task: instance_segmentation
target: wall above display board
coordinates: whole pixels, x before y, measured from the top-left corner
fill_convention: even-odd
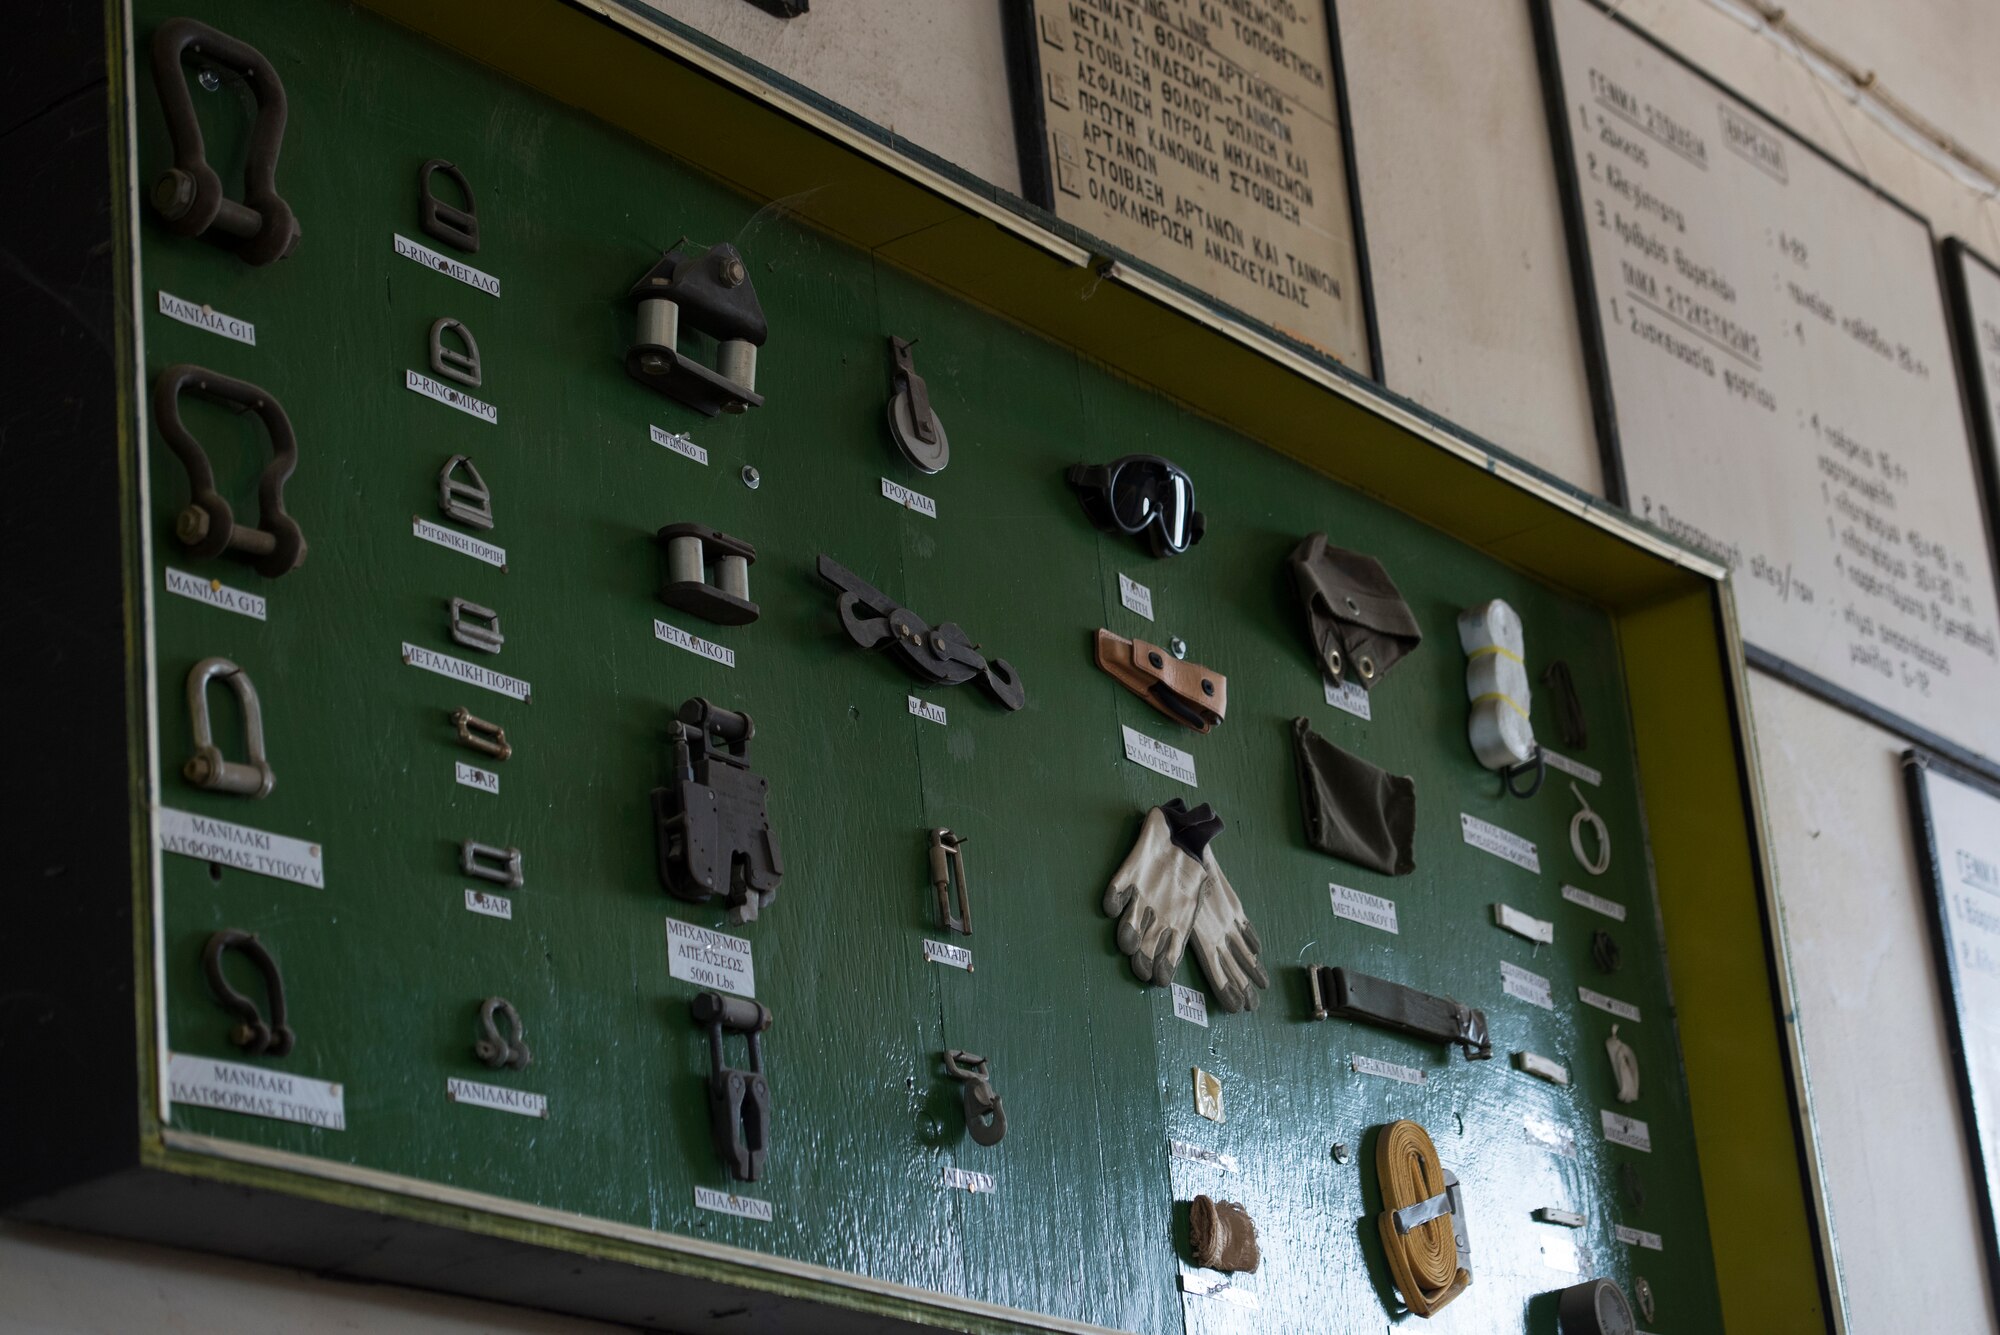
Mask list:
[[[1548,107],[1571,236],[1572,263],[1612,497],[1679,540],[1720,554],[1732,568],[1744,634],[1760,664],[1955,752],[2000,764],[2000,602],[1931,234],[1925,222],[1593,0],[1534,0]]]

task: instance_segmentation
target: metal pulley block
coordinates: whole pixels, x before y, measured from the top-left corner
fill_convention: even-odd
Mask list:
[[[431,326],[429,334],[429,363],[434,373],[473,388],[481,387],[482,382],[481,358],[476,340],[464,323],[452,317],[439,317]],[[443,340],[447,332],[454,334],[462,344],[462,350],[447,347]]]
[[[288,256],[298,244],[301,229],[289,204],[278,194],[274,175],[288,116],[284,86],[272,64],[256,48],[192,18],[176,18],[163,23],[154,33],[151,55],[154,77],[173,151],[175,165],[156,178],[150,200],[170,231],[186,238],[207,236],[231,249],[247,263],[257,267]],[[183,67],[190,60],[208,69],[236,76],[250,90],[258,109],[245,151],[243,199],[226,198],[220,176],[206,160],[204,141]]]
[[[697,904],[724,898],[733,923],[751,922],[774,901],[784,868],[767,810],[768,781],[749,767],[748,747],[755,728],[749,715],[716,707],[697,697],[684,703],[672,728],[674,780],[652,792],[659,877],[664,888],[675,897]]]
[[[266,577],[280,577],[303,562],[307,547],[300,527],[284,510],[284,487],[297,465],[297,441],[287,414],[275,398],[259,386],[186,363],[166,367],[154,382],[152,409],[156,427],[189,476],[190,502],[175,518],[175,537],[197,558],[236,552]],[[189,390],[211,401],[256,413],[264,425],[272,447],[272,457],[258,479],[259,521],[255,528],[236,524],[231,507],[216,489],[214,472],[206,453],[181,420],[180,396]]]
[[[693,1021],[707,1029],[710,1059],[707,1094],[713,1146],[735,1180],[753,1182],[761,1179],[769,1146],[771,1115],[770,1093],[762,1067],[760,1035],[772,1026],[771,1011],[751,999],[725,996],[713,991],[697,994],[690,1003]],[[730,1068],[724,1064],[723,1037],[726,1032],[745,1036],[749,1060],[749,1069]]]
[[[942,423],[933,410],[925,380],[916,372],[911,353],[913,342],[892,335],[889,340],[893,360],[892,393],[887,412],[888,426],[892,439],[907,461],[926,475],[940,472],[950,463],[949,443]]]
[[[439,507],[443,514],[456,522],[484,530],[491,530],[495,525],[490,491],[469,456],[456,454],[446,461],[438,476]]]
[[[990,1078],[990,1065],[987,1058],[961,1050],[946,1050],[943,1057],[947,1073],[961,1084],[961,1095],[968,1135],[979,1145],[990,1146],[1000,1143],[1006,1133],[1007,1121],[1003,1101],[993,1090]]]
[[[426,234],[469,253],[479,251],[479,227],[473,193],[467,178],[455,165],[442,159],[432,158],[421,167],[419,176],[420,226]],[[445,203],[435,195],[432,180],[434,174],[440,171],[456,184],[465,202],[462,208]]]
[[[972,934],[972,919],[962,846],[967,840],[948,829],[938,828],[929,831],[929,862],[939,926],[953,932],[968,935]],[[956,908],[953,902],[954,882],[956,887]]]
[[[274,787],[274,773],[266,756],[260,702],[253,683],[237,664],[219,656],[199,661],[188,674],[186,692],[195,750],[183,766],[183,777],[200,788],[257,798],[267,797]],[[242,718],[248,761],[227,760],[215,744],[208,703],[208,685],[219,677],[236,695]]]
[[[753,545],[700,524],[679,523],[661,527],[656,536],[666,555],[667,573],[658,595],[668,605],[721,625],[740,625],[755,622],[761,610],[750,598],[748,568],[757,558]],[[707,573],[712,565],[716,575],[710,584]]]
[[[525,1027],[515,1007],[505,998],[494,996],[485,999],[478,1009],[482,1035],[474,1043],[474,1053],[482,1063],[493,1069],[508,1068],[522,1071],[532,1063],[532,1054],[525,1040]],[[501,1017],[507,1021],[507,1030],[503,1033],[498,1021]]]
[[[511,889],[520,889],[525,883],[522,852],[517,846],[499,847],[467,839],[460,844],[460,868],[465,875],[504,885]]]
[[[768,339],[768,326],[743,259],[734,246],[723,242],[698,255],[676,254],[680,241],[640,278],[627,295],[637,309],[636,335],[625,356],[626,371],[636,380],[706,416],[742,412],[765,402],[755,391],[757,349]],[[678,351],[683,320],[689,329],[717,340],[717,363],[713,370]]]
[[[498,612],[455,596],[449,603],[449,626],[451,638],[459,644],[486,653],[499,653],[504,646],[505,638],[501,630]]]
[[[934,684],[951,685],[976,680],[990,698],[1007,710],[1018,710],[1025,702],[1025,691],[1013,667],[1003,659],[986,659],[957,623],[946,622],[935,628],[824,554],[819,555],[817,568],[821,578],[840,591],[838,610],[844,628],[854,644],[867,649],[885,647],[914,676]]]
[[[283,980],[274,957],[256,935],[236,929],[223,929],[211,934],[203,949],[203,968],[211,988],[220,1004],[239,1020],[230,1033],[231,1043],[249,1054],[283,1058],[293,1050],[296,1036],[288,1024]],[[256,1004],[230,984],[224,972],[224,954],[232,949],[242,954],[256,966],[263,978],[269,1002],[268,1021]]]

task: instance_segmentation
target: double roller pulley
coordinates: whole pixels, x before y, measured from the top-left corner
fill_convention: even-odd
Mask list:
[[[665,553],[666,574],[658,595],[666,604],[720,625],[742,625],[756,621],[761,611],[750,596],[748,567],[757,560],[754,545],[697,523],[674,523],[660,528],[656,536]]]

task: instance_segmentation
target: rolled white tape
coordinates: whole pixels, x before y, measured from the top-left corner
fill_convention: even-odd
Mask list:
[[[1535,755],[1535,742],[1528,714],[1531,702],[1530,682],[1525,662],[1524,630],[1518,613],[1505,601],[1497,599],[1462,612],[1457,622],[1461,647],[1467,656],[1466,687],[1469,702],[1468,737],[1477,758],[1484,767],[1496,771],[1527,763]]]

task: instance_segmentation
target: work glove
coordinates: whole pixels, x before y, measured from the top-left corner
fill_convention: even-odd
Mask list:
[[[1143,983],[1168,985],[1180,961],[1195,915],[1206,873],[1202,860],[1208,841],[1221,831],[1223,823],[1206,804],[1190,812],[1179,798],[1149,810],[1135,845],[1113,876],[1103,898],[1105,914],[1118,920],[1115,936],[1118,949],[1128,957],[1133,974]]]
[[[1212,849],[1205,848],[1202,861],[1203,879],[1191,929],[1191,941],[1197,962],[1220,1007],[1226,1012],[1254,1011],[1260,1003],[1262,990],[1269,988],[1269,979],[1258,958],[1262,946],[1255,931],[1245,915],[1240,899],[1215,859]]]

